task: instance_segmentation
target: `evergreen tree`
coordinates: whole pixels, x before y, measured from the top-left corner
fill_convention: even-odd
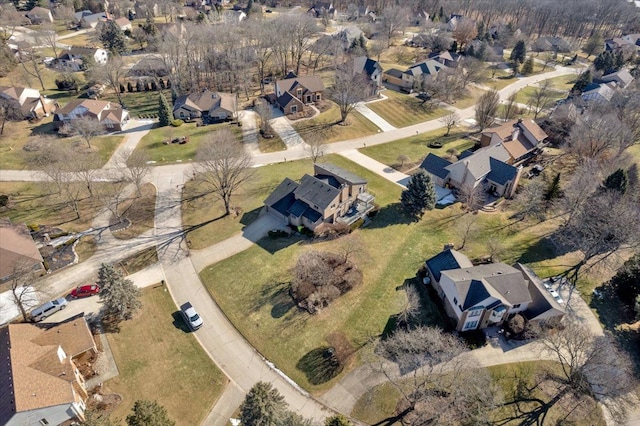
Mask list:
[[[127,426],[174,426],[175,422],[169,418],[166,409],[155,401],[143,400],[136,400],[132,409],[133,413],[127,416],[126,420]]]
[[[605,179],[603,185],[605,189],[614,190],[618,191],[623,194],[626,192],[628,185],[628,179],[627,172],[623,169],[619,168]]]
[[[609,52],[602,52],[595,58],[594,63],[594,68],[597,70],[607,72],[613,69],[615,61],[613,55]]]
[[[159,122],[160,126],[168,126],[173,118],[172,115],[171,109],[167,100],[163,93],[159,93],[159,107],[158,112]]]
[[[420,218],[426,210],[430,210],[435,207],[436,199],[435,187],[428,173],[421,169],[411,177],[406,188],[401,195],[401,204],[406,211],[415,218]]]
[[[116,23],[114,20],[108,20],[103,22],[99,33],[99,38],[105,48],[113,54],[122,54],[128,52],[127,40],[123,32]]]
[[[132,85],[130,81],[128,82],[127,83],[127,91],[129,92],[133,92],[133,90],[134,90]]]
[[[510,56],[510,60],[521,64],[525,61],[526,57],[526,45],[524,41],[525,40],[519,40],[514,47],[511,52]]]
[[[241,414],[240,416],[241,424],[245,426],[279,426],[286,412],[286,403],[283,396],[267,382],[258,382],[252,388],[246,396],[240,408]]]
[[[330,417],[325,420],[324,426],[353,426],[353,424],[344,416],[340,414],[339,415],[335,415]]]
[[[552,181],[549,185],[545,192],[544,197],[545,201],[551,201],[554,199],[558,198],[560,194],[560,173],[557,173]]]
[[[117,324],[122,321],[131,319],[136,312],[141,308],[142,304],[139,299],[141,294],[139,289],[134,285],[132,281],[125,279],[122,273],[111,265],[103,263],[99,270],[97,283],[100,287],[100,291],[99,296],[104,305],[104,316],[113,326],[117,328]]]
[[[571,92],[573,92],[582,93],[587,86],[592,83],[592,77],[591,72],[590,70],[586,70],[586,71],[582,73],[576,82],[571,90]]]
[[[248,0],[247,5],[245,11],[245,12],[248,16],[251,12],[253,7],[253,0]]]
[[[632,308],[638,295],[640,295],[640,253],[636,253],[634,256],[627,260],[617,272],[615,276],[611,279],[610,283],[613,288],[620,299],[625,305]]]
[[[530,56],[524,63],[521,72],[525,75],[529,75],[533,73],[534,69],[534,61],[533,57]]]

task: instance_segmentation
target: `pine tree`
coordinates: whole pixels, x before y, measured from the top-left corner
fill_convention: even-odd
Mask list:
[[[241,424],[245,426],[279,426],[281,420],[286,412],[286,403],[283,396],[267,382],[258,382],[252,388],[246,396],[240,408],[241,414],[240,416]]]
[[[107,20],[102,25],[99,34],[99,38],[105,48],[113,54],[122,54],[128,52],[127,40],[123,32],[114,20]]]
[[[168,126],[172,120],[172,116],[171,109],[167,100],[163,93],[159,93],[159,107],[158,112],[159,122],[160,126]]]
[[[428,173],[424,170],[420,170],[412,175],[406,188],[401,195],[401,203],[404,209],[411,215],[416,218],[420,218],[426,210],[430,210],[435,207],[436,199],[435,187]]]
[[[100,287],[100,291],[99,296],[104,305],[104,316],[113,326],[117,328],[117,324],[122,321],[131,319],[137,311],[141,308],[142,304],[139,299],[141,294],[139,289],[134,285],[132,281],[125,279],[122,273],[111,265],[103,263],[99,270],[97,283]]]
[[[530,56],[524,63],[521,72],[525,75],[529,75],[533,73],[534,69],[534,61],[533,57]]]
[[[603,71],[606,73],[614,68],[615,64],[615,60],[613,56],[610,52],[602,52],[595,58],[594,63],[594,67],[596,70]]]
[[[127,426],[174,426],[175,422],[168,417],[168,414],[166,409],[155,401],[143,400],[136,400],[132,409],[133,413],[127,416],[126,420]]]
[[[130,81],[128,82],[127,83],[127,91],[129,92],[133,92],[133,87]]]
[[[325,420],[324,426],[353,426],[353,425],[344,415],[340,414],[339,415],[335,415],[330,417]]]
[[[628,185],[628,179],[627,172],[623,169],[619,168],[605,179],[603,183],[604,188],[606,189],[619,191],[622,195],[626,192]]]
[[[526,45],[524,41],[523,40],[519,40],[514,47],[511,52],[510,56],[510,60],[513,61],[517,62],[521,64],[525,61],[526,55]]]
[[[584,71],[577,80],[573,87],[570,92],[573,92],[582,93],[587,86],[592,83],[592,78],[591,71],[589,70]]]

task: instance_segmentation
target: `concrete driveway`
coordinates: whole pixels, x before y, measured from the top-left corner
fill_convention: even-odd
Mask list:
[[[359,103],[355,109],[366,118],[373,123],[378,127],[384,132],[396,130],[396,128],[372,110],[364,103]]]
[[[273,118],[270,121],[271,128],[278,134],[287,147],[287,149],[303,144],[304,141],[292,126],[284,114],[278,108],[272,107],[272,114]]]

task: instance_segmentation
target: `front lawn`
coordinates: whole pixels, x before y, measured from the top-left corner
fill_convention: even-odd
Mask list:
[[[206,139],[207,134],[211,133],[223,128],[229,128],[236,136],[239,142],[242,140],[241,129],[237,125],[230,123],[223,123],[197,127],[195,123],[186,123],[179,127],[167,126],[153,129],[146,135],[142,139],[135,149],[140,150],[146,153],[151,160],[161,164],[182,161],[194,161],[199,144]],[[185,136],[189,138],[188,143],[184,144],[177,144],[179,143],[165,145],[163,142],[182,137]]]
[[[434,131],[387,143],[359,149],[360,152],[378,161],[391,166],[395,166],[400,164],[398,157],[405,154],[410,159],[405,163],[419,163],[429,153],[444,157],[448,155],[446,150],[453,149],[461,152],[474,145],[474,140],[464,138],[466,132],[458,132],[453,128],[449,136],[444,136],[446,129],[439,129]],[[443,144],[442,148],[430,148],[429,144],[436,141]]]
[[[103,393],[116,393],[122,395],[123,401],[111,414],[111,419],[124,419],[137,399],[155,400],[167,409],[169,417],[179,425],[187,426],[200,424],[208,414],[213,405],[222,392],[227,380],[204,351],[193,335],[185,332],[183,322],[171,297],[164,286],[159,285],[142,289],[142,299],[143,307],[133,320],[123,322],[119,333],[108,334],[107,337],[119,371],[119,375],[105,383]]]
[[[160,91],[151,91],[133,92],[126,92],[121,94],[122,102],[129,111],[132,118],[140,118],[157,117],[159,108],[159,99]],[[100,99],[117,103],[118,103],[117,95],[107,88],[104,96]],[[162,91],[171,106],[171,89]],[[123,84],[126,88],[126,83]]]
[[[463,109],[470,107],[476,104],[478,99],[483,95],[486,91],[477,87],[472,86],[468,86],[465,95],[462,97],[457,99],[453,104],[456,108]]]
[[[380,129],[374,124],[356,111],[351,112],[347,118],[347,125],[337,124],[340,119],[340,111],[337,105],[332,103],[331,108],[312,119],[295,122],[291,124],[303,139],[306,135],[313,134],[320,132],[325,136],[324,140],[328,143],[359,138],[380,132]]]
[[[286,145],[278,135],[274,131],[273,137],[268,139],[261,136],[259,134],[257,135],[259,148],[261,152],[267,153],[270,152],[276,152],[283,151],[287,149]]]
[[[441,107],[429,112],[424,110],[422,107],[423,102],[415,96],[411,96],[391,90],[385,90],[383,94],[389,98],[386,100],[373,102],[366,105],[369,109],[375,112],[392,125],[399,128],[435,119],[445,115],[449,112]]]
[[[153,229],[155,219],[156,187],[150,183],[146,183],[141,186],[139,195],[135,192],[125,201],[119,207],[119,214],[131,222],[130,227],[115,232],[114,236],[119,239],[131,239],[149,230]],[[110,220],[114,221],[117,219],[113,218]]]

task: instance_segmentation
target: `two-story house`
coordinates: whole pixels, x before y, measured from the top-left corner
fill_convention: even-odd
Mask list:
[[[457,331],[470,331],[500,324],[518,312],[531,321],[541,321],[553,318],[561,318],[564,314],[564,310],[543,287],[541,280],[526,266],[517,263],[515,267],[502,263],[495,263],[474,266],[466,256],[452,249],[447,249],[426,261],[427,277],[426,282],[432,285],[442,300],[448,316],[453,320]]]
[[[46,23],[52,23],[54,20],[50,9],[47,9],[39,6],[36,6],[24,14],[28,18],[32,25],[38,25]]]
[[[394,68],[385,72],[383,76],[383,81],[396,86],[400,89],[406,91],[411,91],[413,88],[415,83],[420,80],[437,78],[436,77],[439,71],[447,67],[442,63],[433,59],[428,59],[412,65],[406,71],[401,71]]]
[[[494,195],[509,198],[514,197],[522,171],[522,167],[516,167],[510,164],[511,156],[501,143],[481,148],[474,152],[466,151],[460,155],[458,161],[452,163],[448,160],[437,156],[431,153],[426,157],[420,167],[430,174],[433,183],[441,187],[449,186],[461,191],[469,192],[481,185],[484,190]]]
[[[178,97],[174,103],[173,110],[173,115],[175,119],[189,120],[200,119],[205,123],[210,123],[230,120],[236,117],[237,105],[236,95],[227,93],[213,92],[206,89],[202,91]]]
[[[482,147],[486,147],[501,144],[511,157],[508,163],[514,165],[518,165],[524,162],[540,151],[545,145],[544,141],[548,136],[533,119],[515,119],[506,122],[502,125],[486,129],[482,134],[480,142]]]
[[[74,72],[86,70],[87,66],[87,62],[92,62],[96,64],[106,64],[108,57],[108,53],[106,50],[99,48],[77,47],[72,47],[72,48],[62,51],[56,60],[52,63],[52,67],[56,68],[62,71],[70,71]]]
[[[289,73],[286,78],[275,82],[275,102],[280,109],[287,115],[303,111],[305,105],[314,103],[323,99],[325,87],[321,77],[316,75],[302,77],[298,77],[293,73]]]
[[[44,116],[47,116],[57,108],[57,103],[53,100],[44,98],[37,89],[17,86],[0,86],[0,98],[15,102],[19,107],[25,119],[26,118],[40,118]]]
[[[378,97],[379,95],[382,84],[382,79],[383,69],[379,62],[365,56],[353,58],[354,74],[357,75],[361,75],[365,77],[368,82],[365,95],[367,98]]]
[[[343,223],[348,225],[365,216],[374,206],[373,202],[374,198],[367,190],[367,181],[352,173],[331,164],[314,164],[314,176],[305,174],[299,183],[287,178],[270,194],[264,202],[266,212],[280,218],[288,225],[297,226],[301,225],[313,230],[322,223]]]
[[[43,259],[26,225],[22,223],[18,224],[14,224],[7,218],[0,218],[0,283],[10,280],[17,273],[29,271],[33,271],[37,273],[44,274],[45,270]]]
[[[106,131],[119,131],[123,130],[129,120],[129,112],[119,104],[113,102],[87,99],[75,99],[56,111],[53,122],[55,128],[58,129],[64,125],[70,123],[79,118],[88,117],[92,118],[103,124]]]
[[[0,329],[0,385],[0,424],[8,426],[72,424],[73,421],[83,421],[88,395],[84,378],[77,367],[77,363],[97,353],[96,346],[84,316],[80,314],[61,323],[51,324],[12,324]]]

